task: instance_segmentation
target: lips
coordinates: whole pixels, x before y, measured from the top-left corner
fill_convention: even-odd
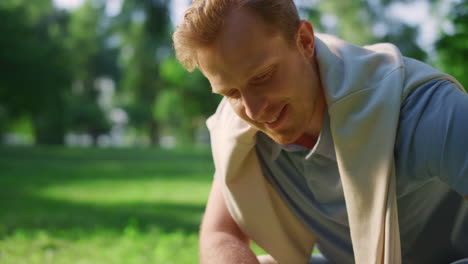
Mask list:
[[[271,129],[272,129],[276,128],[282,124],[285,119],[285,114],[287,110],[287,105],[285,105],[277,115],[273,117],[270,121],[264,122],[267,127]]]

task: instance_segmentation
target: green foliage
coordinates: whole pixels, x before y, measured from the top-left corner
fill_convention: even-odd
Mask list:
[[[362,1],[351,1],[329,0],[327,1],[320,1],[318,5],[318,10],[322,15],[331,14],[335,16],[337,20],[337,28],[335,32],[329,32],[357,45],[363,45],[368,44],[375,39],[371,31],[371,27],[372,25],[367,7]]]
[[[184,139],[189,142],[193,141],[195,130],[206,117],[212,114],[215,110],[219,102],[220,97],[212,93],[210,85],[204,76],[198,71],[191,73],[187,72],[172,56],[162,62],[160,69],[161,77],[165,84],[165,89],[161,93],[156,103],[154,110],[155,117],[182,139]],[[188,142],[182,142],[183,145]]]
[[[105,112],[98,103],[99,92],[96,88],[95,82],[99,77],[106,76],[118,81],[119,73],[116,49],[106,45],[107,32],[104,27],[104,1],[88,1],[70,15],[52,9],[51,1],[36,1],[31,3],[21,0],[7,0],[0,5],[0,15],[5,23],[0,24],[0,34],[7,37],[0,44],[0,69],[6,75],[0,82],[0,105],[5,110],[2,115],[1,124],[13,121],[23,115],[30,115],[33,124],[36,143],[43,144],[62,144],[67,131],[87,132],[95,138],[100,134],[110,131],[110,125]],[[82,89],[72,89],[72,82]]]
[[[73,95],[67,98],[69,121],[67,126],[69,130],[76,132],[88,133],[93,137],[95,142],[97,137],[102,134],[110,132],[111,125],[106,112],[98,102],[99,95],[100,93],[96,85],[96,80],[101,77],[106,77],[117,80],[120,73],[116,62],[117,53],[116,49],[106,45],[106,40],[109,36],[109,31],[103,26],[107,22],[104,14],[105,2],[101,1],[92,1],[88,0],[79,8],[71,14],[67,27],[67,34],[65,34],[65,44],[69,51],[69,54],[72,59],[72,64],[74,75],[74,83],[80,87],[80,89],[73,89]]]
[[[20,9],[24,12],[23,21],[26,24],[30,25],[34,25],[41,21],[44,22],[43,18],[49,15],[53,12],[52,0],[37,0],[33,1],[27,0],[2,0],[0,3],[0,9],[9,10],[16,10]]]
[[[122,11],[114,21],[120,27],[119,34],[122,40],[122,44],[127,53],[122,55],[122,59],[124,72],[121,84],[122,90],[131,91],[131,97],[125,104],[126,109],[139,110],[132,112],[145,117],[145,119],[131,120],[132,124],[146,129],[153,145],[158,144],[160,125],[153,115],[154,104],[156,102],[160,92],[163,88],[159,73],[160,63],[164,56],[164,51],[169,50],[170,44],[170,32],[169,5],[169,1],[147,1],[127,0],[123,2]],[[134,116],[131,111],[130,116]]]
[[[85,132],[95,137],[109,131],[112,125],[107,117],[112,108],[119,107],[126,110],[129,118],[129,129],[150,137],[153,144],[157,144],[161,134],[170,134],[185,140],[182,144],[193,141],[194,135],[206,117],[213,113],[221,97],[210,93],[210,85],[200,72],[188,73],[175,60],[170,36],[174,29],[169,16],[170,1],[134,0],[124,0],[121,12],[112,18],[105,11],[109,1],[99,0],[86,0],[79,8],[69,11],[54,10],[51,0],[1,0],[0,5],[0,33],[2,37],[0,48],[0,135],[15,126],[11,126],[25,116],[31,121],[37,143],[60,144],[65,132]],[[351,1],[327,0],[308,5],[302,0],[301,12],[312,21],[317,32],[331,33],[355,44],[368,44],[385,41],[396,44],[405,56],[426,60],[426,52],[415,42],[419,29],[389,16],[387,11],[396,1]],[[440,67],[457,78],[466,86],[468,81],[465,74],[468,39],[466,1],[457,1],[449,18],[454,24],[454,34],[444,34],[437,45]],[[96,88],[96,81],[103,77],[110,78],[116,83],[116,93],[105,107],[98,102],[102,92]],[[376,33],[376,23],[381,30],[380,34]],[[436,4],[438,0],[427,0]]]
[[[135,128],[142,130],[148,130],[148,120],[152,120],[153,118],[153,113],[150,108],[149,110],[148,107],[152,105],[134,103],[136,104],[130,104],[125,106],[124,108],[130,118],[131,125]]]
[[[76,96],[68,98],[69,113],[68,114],[68,122],[67,127],[71,127],[77,132],[87,132],[94,136],[106,133],[110,130],[111,124],[102,108],[98,105],[96,101],[87,99],[86,97],[81,97]]]
[[[7,37],[0,42],[0,71],[2,75],[0,82],[0,105],[4,110],[4,115],[9,119],[14,119],[24,114],[31,114],[36,134],[36,142],[48,144],[62,144],[63,136],[65,130],[63,113],[64,109],[63,99],[66,93],[65,89],[70,82],[71,74],[67,61],[66,53],[59,43],[48,34],[48,22],[32,25],[28,23],[27,14],[29,9],[17,6],[0,5],[0,16],[3,21],[0,25],[0,34]]]
[[[177,126],[179,122],[183,117],[185,113],[184,114],[183,104],[180,97],[175,90],[171,90],[167,89],[162,91],[159,96],[154,108],[154,114],[155,118],[159,121],[164,122],[170,126]]]
[[[161,76],[169,86],[174,87],[191,86],[186,83],[186,79],[189,75],[185,69],[178,63],[174,57],[170,57],[163,62],[160,69],[160,74]]]
[[[64,145],[64,137],[66,130],[66,112],[64,103],[62,98],[56,98],[57,100],[53,102],[51,106],[44,106],[39,113],[33,115],[33,124],[35,133],[35,137],[36,143],[41,144]]]
[[[415,42],[420,30],[416,27],[408,25],[401,21],[387,15],[386,13],[391,4],[394,4],[399,1],[350,1],[329,0],[325,1],[319,1],[317,5],[309,8],[308,12],[310,21],[314,23],[314,27],[319,31],[335,35],[347,41],[357,45],[366,45],[379,42],[390,42],[397,46],[402,52],[406,56],[421,60],[427,60],[427,53]],[[327,25],[323,20],[326,16],[331,16],[335,21],[337,25]],[[378,23],[385,33],[376,34],[373,27]]]
[[[73,64],[75,77],[84,80],[92,79],[95,76],[94,69],[96,67],[94,59],[103,47],[99,47],[100,41],[101,29],[99,24],[102,19],[103,11],[104,6],[100,5],[96,6],[96,2],[87,0],[82,6],[72,13],[68,25],[68,29],[66,43],[73,58]],[[88,89],[92,88],[86,87]]]
[[[60,86],[66,83],[69,77],[67,70],[61,67],[63,63],[62,58],[59,54],[63,51],[57,43],[52,40],[45,34],[38,33],[36,28],[24,23],[24,10],[20,9],[0,9],[0,15],[5,22],[0,24],[0,33],[8,37],[3,39],[0,43],[0,69],[2,73],[2,77],[0,81],[0,96],[1,104],[15,114],[25,110],[38,111],[44,104],[48,103],[49,98],[48,89],[53,93],[57,93],[61,90]],[[41,63],[42,67],[38,67]]]
[[[404,24],[400,24],[394,28],[392,34],[388,34],[381,40],[385,42],[394,43],[400,49],[404,56],[410,57],[416,59],[423,61],[427,60],[427,53],[416,43],[415,39],[418,32],[417,28]]]
[[[468,90],[468,76],[466,72],[468,68],[468,2],[464,1],[460,1],[453,6],[450,16],[454,26],[454,30],[453,34],[443,34],[437,43],[437,49],[441,66],[446,72],[452,75]]]

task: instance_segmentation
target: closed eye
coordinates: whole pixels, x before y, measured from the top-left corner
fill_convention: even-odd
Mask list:
[[[253,78],[251,81],[252,84],[260,84],[265,82],[269,80],[272,76],[275,71],[276,67],[271,67],[265,72]]]

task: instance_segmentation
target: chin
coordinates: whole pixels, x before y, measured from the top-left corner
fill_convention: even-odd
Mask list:
[[[280,135],[277,134],[273,135],[269,135],[272,140],[279,144],[284,145],[292,144],[295,142],[296,142],[299,137],[300,136],[292,135]]]

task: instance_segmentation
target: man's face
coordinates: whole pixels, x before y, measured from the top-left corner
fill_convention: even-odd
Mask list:
[[[289,144],[297,141],[303,134],[314,138],[319,134],[323,112],[323,95],[314,58],[314,39],[311,25],[303,22],[299,25],[296,39],[293,43],[286,41],[282,34],[268,26],[259,16],[247,9],[238,9],[229,15],[215,43],[199,50],[197,54],[201,70],[210,82],[213,92],[225,96],[237,114],[248,123],[265,133],[276,142],[282,144]]]

